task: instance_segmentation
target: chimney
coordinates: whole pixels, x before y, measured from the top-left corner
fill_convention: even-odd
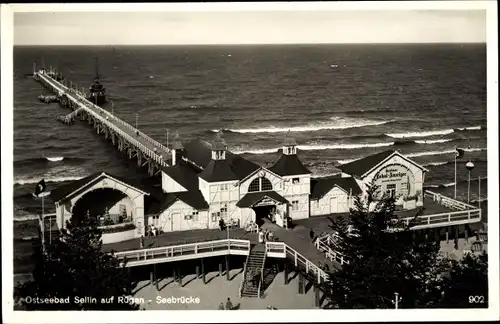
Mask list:
[[[172,147],[172,166],[175,166],[177,161],[177,154],[181,152],[184,148],[180,140],[179,133],[178,135],[177,131],[174,137],[174,141]]]

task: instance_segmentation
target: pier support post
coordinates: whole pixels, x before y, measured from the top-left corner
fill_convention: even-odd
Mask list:
[[[455,234],[455,249],[458,249],[458,245],[459,233],[459,229],[457,225],[454,226],[455,232],[454,230]]]
[[[304,276],[300,271],[298,274],[298,294],[304,294],[305,282]]]
[[[201,270],[202,280],[205,285],[206,283],[206,276],[204,264],[204,260],[202,258],[201,261]]]
[[[154,283],[154,276],[153,269],[151,269],[150,272],[150,284],[153,285]]]
[[[320,290],[318,286],[316,285],[314,286],[315,296],[315,306],[316,308],[320,308],[321,304],[320,306],[321,297],[320,294]]]
[[[179,266],[177,269],[178,280],[179,286],[183,287],[182,286],[182,281],[183,277],[181,273],[181,269]]]
[[[285,261],[284,268],[284,284],[287,285],[288,285],[289,281],[289,267],[287,263]]]
[[[176,269],[175,266],[172,270],[173,274],[173,282],[177,282],[177,278]]]
[[[469,227],[466,223],[465,225],[465,234],[464,232],[465,238],[465,242],[468,243]]]
[[[226,266],[226,277],[229,282],[230,280],[230,268],[229,255],[227,255],[225,256]]]
[[[196,265],[196,279],[199,279],[200,277],[200,266],[198,265]]]
[[[219,266],[219,277],[222,277],[223,267],[223,265],[220,261]]]
[[[441,228],[436,228],[434,229],[435,241],[436,243],[440,243],[440,233]]]
[[[156,271],[156,266],[157,265],[153,264],[153,273],[154,277],[155,285],[156,290],[159,291],[159,282],[158,275]]]
[[[450,226],[446,226],[446,234],[445,232],[446,240],[447,245],[449,242],[449,238]]]

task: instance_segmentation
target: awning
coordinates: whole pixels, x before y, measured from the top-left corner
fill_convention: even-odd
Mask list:
[[[263,192],[254,192],[248,193],[240,199],[236,205],[240,208],[246,208],[260,206],[279,204],[284,203],[289,204],[289,201],[274,191],[265,191]]]

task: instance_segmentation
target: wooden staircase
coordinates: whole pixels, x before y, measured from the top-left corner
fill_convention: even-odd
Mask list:
[[[262,295],[262,286],[264,275],[264,267],[266,256],[265,244],[259,244],[252,248],[247,258],[244,269],[243,280],[240,289],[240,297],[256,297],[260,298]]]

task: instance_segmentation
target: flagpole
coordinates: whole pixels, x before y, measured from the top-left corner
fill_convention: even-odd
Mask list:
[[[454,184],[454,199],[458,198],[457,197],[457,148],[455,145],[454,160],[454,175],[455,179]]]
[[[41,224],[41,231],[42,239],[41,237],[42,243],[42,248],[45,253],[45,231],[44,214],[44,198],[42,195],[41,199],[42,198],[41,202],[42,204]]]
[[[482,177],[478,176],[478,206],[480,210],[481,208],[481,178]]]

